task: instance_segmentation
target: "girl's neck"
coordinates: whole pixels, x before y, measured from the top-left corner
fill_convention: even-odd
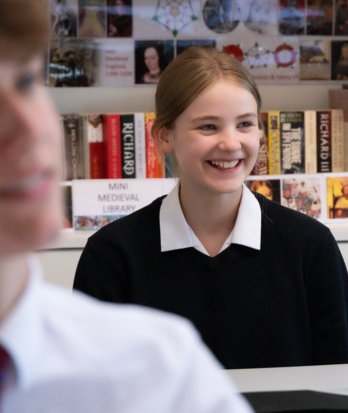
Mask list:
[[[223,194],[209,193],[202,194],[190,190],[188,191],[181,186],[180,189],[180,199],[181,207],[187,222],[190,227],[212,257],[216,255],[234,227],[238,213],[242,192],[242,188],[234,193]]]
[[[0,257],[0,322],[5,318],[14,306],[24,290],[28,280],[29,276],[28,256],[26,255],[15,256],[7,257],[6,258]]]

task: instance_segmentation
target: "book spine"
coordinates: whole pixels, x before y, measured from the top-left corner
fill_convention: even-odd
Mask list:
[[[89,176],[90,179],[102,179],[106,178],[105,145],[103,134],[103,114],[88,114],[84,116],[84,120],[85,140],[88,142]]]
[[[145,136],[145,120],[144,113],[139,112],[134,114],[135,130],[135,137],[136,159],[136,178],[143,179],[141,178],[146,178],[146,159]]]
[[[280,136],[281,158],[281,174],[305,173],[305,158],[304,127],[304,112],[300,111],[282,111],[280,114]]]
[[[329,91],[329,97],[330,107],[344,110],[343,111],[343,125],[344,143],[343,141],[344,150],[343,154],[344,160],[344,171],[348,171],[348,89],[333,89]]]
[[[145,112],[145,126],[146,148],[146,178],[165,178],[165,160],[163,155],[158,151],[151,133],[151,129],[155,118],[155,112]]]
[[[135,137],[135,129],[134,114],[126,114],[120,115],[121,127],[121,152],[122,174],[122,178],[136,178],[136,160]]]
[[[122,178],[121,146],[120,116],[119,114],[104,114],[104,137],[106,148],[106,174],[107,178],[111,179],[115,179]]]
[[[63,116],[64,144],[64,148],[66,168],[66,180],[81,179],[85,179],[85,159],[83,129],[81,116],[77,114],[67,114]]]
[[[317,113],[317,171],[325,173],[332,172],[331,147],[331,110],[318,110]]]
[[[313,174],[317,173],[317,143],[316,120],[316,110],[306,110],[304,116],[305,131],[304,136],[305,134],[305,173],[309,174]]]
[[[331,118],[332,140],[332,172],[340,172],[344,171],[344,127],[343,110],[339,109],[331,109]]]
[[[280,112],[278,111],[268,111],[268,142],[269,164],[268,162],[269,168],[269,174],[274,175],[279,175],[281,170],[280,155],[280,128],[279,124]]]
[[[267,147],[268,125],[268,112],[261,112],[260,120],[263,128],[262,136],[260,141],[260,145],[259,152],[255,165],[251,172],[251,175],[268,175],[268,151]]]

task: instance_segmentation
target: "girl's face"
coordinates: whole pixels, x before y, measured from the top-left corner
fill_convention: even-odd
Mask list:
[[[61,223],[61,206],[57,183],[60,179],[61,155],[60,151],[61,141],[59,119],[51,103],[42,81],[42,62],[39,57],[23,62],[0,56],[0,257],[8,255],[30,251],[39,247],[56,235]]]
[[[258,117],[256,100],[250,92],[233,82],[222,80],[215,83],[200,94],[176,120],[172,129],[163,129],[162,139],[157,139],[161,150],[166,153],[174,152],[177,161],[180,180],[182,189],[206,191],[216,193],[228,193],[240,191],[243,183],[250,173],[257,159],[262,133],[258,126]]]

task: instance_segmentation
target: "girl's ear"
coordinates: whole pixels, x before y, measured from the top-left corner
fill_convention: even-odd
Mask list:
[[[167,154],[172,153],[174,149],[173,149],[171,136],[171,131],[165,127],[162,127],[154,132],[153,137],[158,148],[161,153]]]

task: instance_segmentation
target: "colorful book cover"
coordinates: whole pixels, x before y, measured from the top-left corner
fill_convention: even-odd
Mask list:
[[[64,149],[66,169],[66,180],[81,179],[85,179],[85,149],[83,132],[82,117],[78,114],[63,114],[62,117],[64,136]]]
[[[348,218],[348,176],[343,176],[341,177],[326,177],[327,203],[327,218],[330,219]]]
[[[305,156],[304,127],[304,111],[280,111],[280,135],[281,157],[281,174],[305,173]]]
[[[285,35],[301,35],[305,34],[305,0],[279,0],[279,30],[280,34]]]
[[[120,114],[114,114],[108,113],[103,116],[104,123],[103,124],[104,137],[106,148],[106,174],[107,178],[112,179],[122,178],[122,163],[121,156],[122,150],[121,143]]]
[[[145,112],[145,126],[146,148],[146,178],[161,178],[165,177],[165,163],[164,156],[159,151],[152,136],[151,130],[153,123],[155,119],[155,112]]]
[[[136,178],[136,157],[135,134],[135,127],[134,114],[121,114],[120,117],[121,143],[121,154],[122,174],[122,178]]]
[[[279,175],[281,171],[280,145],[280,112],[276,110],[268,111],[268,140],[267,145],[268,143],[269,162],[268,166],[270,175]]]
[[[261,194],[270,200],[275,202],[280,203],[280,179],[249,179],[246,183],[250,190]]]
[[[306,214],[316,219],[321,219],[322,213],[322,204],[320,183],[320,179],[316,177],[310,177],[303,176],[285,179],[282,179],[281,194],[281,204],[287,207]]]

